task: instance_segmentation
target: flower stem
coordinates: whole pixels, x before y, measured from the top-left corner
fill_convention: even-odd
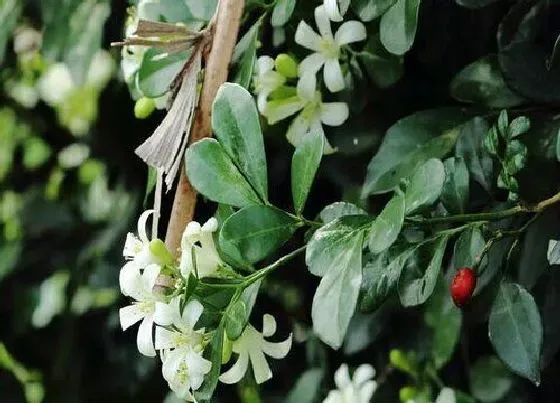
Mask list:
[[[269,274],[272,271],[281,266],[285,263],[289,261],[301,253],[305,251],[306,247],[307,246],[303,246],[282,257],[270,265],[264,268],[259,270],[253,274],[247,277],[243,284],[244,288],[245,288]]]

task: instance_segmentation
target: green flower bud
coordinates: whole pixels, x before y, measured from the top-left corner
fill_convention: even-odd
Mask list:
[[[415,398],[417,394],[417,390],[413,387],[409,386],[408,386],[401,388],[399,392],[399,398],[402,403],[405,403]]]
[[[293,58],[286,54],[282,53],[277,56],[275,60],[275,67],[278,72],[284,76],[288,78],[296,78],[298,74],[298,66],[296,62]]]
[[[140,119],[144,119],[150,116],[155,109],[155,101],[151,98],[144,97],[137,100],[134,109],[134,113],[136,118]]]
[[[232,353],[232,348],[233,344],[231,340],[230,341],[224,330],[223,344],[222,353],[222,361],[221,359],[222,364],[226,364],[230,360]]]
[[[153,256],[154,256],[161,261],[163,265],[173,265],[174,259],[172,255],[167,248],[162,240],[158,239],[155,239],[151,241],[150,240],[149,249]]]
[[[390,362],[396,369],[414,376],[415,375],[414,364],[411,360],[410,356],[407,356],[402,350],[394,349],[390,351],[389,358]]]

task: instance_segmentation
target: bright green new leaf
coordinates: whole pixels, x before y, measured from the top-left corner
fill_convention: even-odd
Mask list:
[[[354,0],[351,4],[352,8],[362,21],[367,22],[371,21],[375,19],[384,14],[389,8],[395,4],[396,0]]]
[[[367,212],[353,204],[345,202],[335,202],[323,208],[319,215],[322,222],[326,224],[338,218],[349,215],[367,215]]]
[[[479,261],[481,253],[485,245],[485,242],[481,230],[477,227],[470,227],[463,231],[457,240],[454,246],[454,251],[452,263],[452,267],[456,270],[465,267],[472,267]]]
[[[255,205],[240,210],[233,214],[224,222],[219,235],[219,243],[222,250],[231,257],[244,263],[252,264],[268,256],[287,241],[301,224],[300,221],[284,212],[271,206]]]
[[[237,84],[225,83],[219,89],[212,108],[212,126],[216,136],[227,153],[260,197],[262,201],[266,201],[268,196],[267,183],[267,167],[262,134],[257,110],[254,100],[248,91]]]
[[[277,0],[272,13],[271,19],[271,23],[273,27],[280,27],[286,24],[290,18],[294,10],[296,4],[296,0]]]
[[[395,4],[381,17],[380,28],[381,41],[389,52],[399,55],[406,53],[413,45],[418,23],[418,17],[420,5],[420,0],[397,0]]]
[[[433,204],[439,197],[441,193],[445,179],[445,171],[443,163],[438,159],[432,158],[413,173],[405,193],[405,215],[408,215],[423,207]]]
[[[370,235],[368,243],[369,248],[372,253],[377,254],[382,252],[390,247],[396,240],[403,226],[405,213],[405,196],[399,191],[397,191],[373,223],[370,230]]]
[[[146,97],[155,98],[162,96],[168,91],[171,83],[184,66],[189,56],[189,52],[182,52],[171,54],[165,57],[160,57],[166,52],[153,48],[149,48],[144,54],[140,68],[138,72],[138,88]]]
[[[204,139],[197,142],[188,148],[185,154],[185,166],[187,175],[192,185],[203,195],[214,201],[240,207],[248,206],[261,203],[260,199],[246,179],[226,153],[223,147],[215,139]]]
[[[422,268],[415,267],[415,265],[409,266],[406,270],[402,272],[398,282],[399,297],[403,306],[414,306],[423,304],[432,294],[436,284],[441,269],[443,257],[449,237],[444,235],[439,237],[434,241],[429,244],[433,250],[433,255],[427,268],[422,273]],[[419,273],[417,269],[421,269]]]
[[[306,263],[311,273],[322,277],[313,299],[312,310],[313,329],[320,339],[334,349],[338,349],[342,344],[348,325],[356,307],[362,279],[362,254],[364,239],[371,222],[370,217],[361,216],[346,216],[335,220],[317,230],[314,234],[306,249]]]
[[[295,150],[292,161],[291,174],[291,183],[294,206],[296,213],[300,214],[303,210],[316,173],[319,167],[323,153],[324,141],[324,135],[319,132],[312,132],[305,136],[304,140]]]
[[[482,402],[496,402],[503,398],[512,386],[513,380],[512,375],[505,365],[495,356],[482,356],[475,362],[470,370],[471,388],[472,395]]]
[[[460,157],[452,157],[444,161],[445,173],[446,176],[442,191],[441,198],[442,203],[449,212],[459,214],[464,213],[467,205],[469,194],[469,173],[465,161]]]
[[[519,375],[528,379],[538,385],[540,381],[540,359],[543,337],[543,330],[540,315],[536,304],[532,296],[518,284],[508,283],[502,283],[493,304],[489,320],[489,337],[499,357],[507,364],[510,369]]]

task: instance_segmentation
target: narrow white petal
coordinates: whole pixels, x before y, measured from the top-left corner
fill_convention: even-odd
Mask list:
[[[182,319],[183,324],[191,330],[193,330],[197,321],[198,321],[203,311],[203,305],[199,301],[195,300],[191,300],[186,305],[183,312]]]
[[[128,329],[129,327],[133,325],[139,321],[143,318],[145,314],[136,303],[128,306],[119,309],[119,317],[121,326],[123,331]]]
[[[342,364],[336,372],[334,377],[335,383],[338,389],[342,390],[344,389],[351,384],[351,380],[349,374],[349,370],[347,364]]]
[[[296,31],[295,38],[295,42],[304,47],[313,51],[318,52],[321,50],[321,46],[322,40],[320,36],[305,22],[301,21],[298,26]]]
[[[186,360],[189,373],[189,381],[190,387],[194,390],[199,389],[202,384],[204,379],[204,375],[211,371],[212,363],[202,357],[202,353],[196,353],[191,349],[189,349],[186,356]]]
[[[256,383],[260,384],[272,378],[272,371],[271,371],[263,351],[260,350],[260,346],[251,346],[253,347],[249,350],[249,354],[251,362]]]
[[[143,244],[141,240],[137,238],[134,234],[129,232],[127,235],[125,243],[123,250],[123,256],[130,259],[134,258],[137,253],[142,249]]]
[[[273,70],[274,68],[274,59],[273,59],[269,56],[262,56],[257,59],[256,66],[256,75],[261,76],[268,72]]]
[[[239,356],[236,362],[229,370],[224,373],[220,375],[219,380],[223,383],[229,384],[233,384],[238,382],[242,379],[246,372],[248,367],[249,360],[249,356],[247,351],[243,351]]]
[[[267,105],[265,117],[267,118],[269,124],[272,125],[294,114],[303,108],[302,100],[297,96],[286,98],[286,99],[270,101]]]
[[[310,123],[308,119],[301,114],[299,114],[292,122],[290,125],[286,135],[287,139],[293,146],[297,147],[302,142],[304,137],[308,132],[310,127]]]
[[[339,45],[343,45],[356,42],[362,41],[366,39],[367,35],[366,28],[364,24],[358,21],[347,21],[341,25],[335,35],[335,42]]]
[[[320,53],[312,53],[302,60],[299,66],[299,76],[303,76],[307,74],[315,74],[318,72],[325,62],[325,57]]]
[[[303,100],[307,102],[311,102],[314,100],[316,93],[316,77],[313,72],[309,71],[302,75],[298,81],[297,86],[297,93],[299,97]]]
[[[338,59],[327,59],[323,71],[325,84],[330,92],[337,92],[342,90],[345,88],[345,84],[340,64]]]
[[[121,269],[119,275],[119,283],[122,294],[126,296],[138,296],[137,288],[141,286],[141,276],[140,271],[137,265],[133,262],[127,262]]]
[[[328,395],[326,399],[322,402],[325,403],[339,403],[344,402],[343,397],[340,391],[336,390],[331,390]]]
[[[159,265],[155,264],[151,264],[145,268],[143,273],[142,275],[142,279],[149,294],[151,294],[153,288],[155,284],[156,280],[159,275],[161,271],[161,267]]]
[[[268,97],[269,93],[265,92],[259,92],[257,96],[257,104],[259,112],[264,115],[266,113]]]
[[[168,330],[162,327],[157,326],[155,330],[155,349],[158,350],[169,349],[177,347],[174,341],[174,332]]]
[[[315,8],[315,20],[320,34],[324,39],[331,40],[333,39],[333,36],[331,28],[331,24],[324,6],[321,5]]]
[[[150,357],[154,357],[156,355],[153,342],[153,314],[145,317],[139,327],[137,338],[137,345],[139,352],[146,356]]]
[[[281,359],[285,357],[288,353],[291,348],[292,344],[292,333],[286,340],[282,342],[273,342],[263,341],[262,348],[263,352],[268,355],[276,359]]]
[[[175,311],[175,307],[173,303],[175,299],[168,304],[161,302],[156,302],[155,306],[154,321],[158,324],[164,326],[168,326],[172,324],[178,318]]]
[[[162,365],[162,373],[165,380],[171,384],[174,380],[182,361],[184,357],[184,352],[178,348],[177,350],[169,351],[162,357],[163,364]]]
[[[321,119],[317,118],[310,123],[310,127],[309,132],[315,133],[315,132],[323,134],[324,139],[323,155],[328,155],[333,153],[337,151],[337,149],[332,147],[325,135],[322,125]]]
[[[203,232],[213,232],[217,231],[218,227],[218,222],[216,218],[212,217],[213,218],[208,219],[202,227],[201,230]]]
[[[349,116],[349,109],[347,104],[342,102],[335,102],[331,103],[323,103],[321,106],[321,120],[323,124],[330,126],[340,126],[346,121]]]
[[[147,221],[149,217],[150,214],[154,213],[154,210],[147,210],[143,212],[139,218],[138,222],[137,229],[138,236],[142,242],[146,243],[150,242],[147,236]]]
[[[353,375],[353,383],[357,386],[370,380],[375,376],[375,370],[371,365],[367,364],[361,364],[356,370]]]
[[[372,380],[368,381],[361,386],[359,390],[360,401],[363,402],[369,402],[371,399],[377,387],[377,382]]]
[[[338,4],[338,0],[324,0],[324,6],[328,16],[329,17],[331,21],[337,22],[341,22],[343,19],[343,17],[340,12]]]
[[[269,337],[273,335],[276,331],[277,326],[275,318],[271,315],[266,313],[263,317],[263,331],[262,333],[264,337]]]

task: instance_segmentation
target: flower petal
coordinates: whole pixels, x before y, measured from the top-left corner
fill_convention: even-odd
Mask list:
[[[137,338],[137,345],[139,352],[146,356],[150,357],[154,357],[156,354],[154,347],[153,340],[153,327],[154,323],[153,319],[153,315],[148,315],[143,320],[139,327]]]
[[[275,100],[271,101],[267,104],[265,117],[267,118],[269,124],[272,125],[294,114],[303,108],[302,100],[297,96],[279,100]]]
[[[316,77],[314,73],[310,72],[306,72],[306,73],[302,75],[298,81],[297,86],[297,93],[300,98],[307,103],[313,101],[315,97],[316,93]]]
[[[332,40],[333,36],[331,28],[331,24],[328,16],[324,6],[322,5],[317,7],[316,7],[314,12],[316,24],[320,34],[322,38],[328,40]]]
[[[358,21],[348,21],[343,23],[335,34],[335,42],[339,45],[343,45],[356,42],[362,41],[367,38],[367,33],[366,28],[364,24]]]
[[[199,301],[195,300],[191,300],[186,305],[183,312],[182,319],[183,324],[191,330],[193,330],[197,321],[198,321],[203,311],[203,305]]]
[[[263,317],[263,329],[262,333],[264,337],[269,337],[273,335],[276,331],[277,326],[275,318],[271,315],[266,313]]]
[[[437,398],[435,403],[455,403],[456,401],[455,393],[453,389],[449,388],[443,388],[440,392]]]
[[[295,42],[300,45],[308,49],[318,52],[321,50],[321,45],[322,39],[305,21],[301,21],[298,25],[295,36]]]
[[[144,282],[147,292],[151,295],[153,287],[155,286],[156,280],[159,275],[161,271],[161,267],[156,264],[151,264],[145,268],[142,275],[142,281]]]
[[[142,242],[146,243],[150,242],[147,236],[147,221],[150,214],[154,213],[154,210],[147,210],[141,214],[139,218],[138,223],[137,229],[139,238]]]
[[[303,76],[307,74],[315,74],[318,72],[325,62],[325,58],[322,54],[318,53],[312,53],[302,60],[299,66],[299,76]]]
[[[360,388],[359,391],[360,401],[365,402],[369,402],[371,399],[374,393],[377,388],[377,382],[373,380],[365,382]]]
[[[227,371],[220,375],[219,380],[223,383],[229,384],[233,384],[238,382],[242,379],[246,372],[248,367],[249,360],[249,356],[247,351],[243,351],[239,356],[235,364]]]
[[[351,381],[347,364],[342,364],[336,372],[334,377],[335,383],[338,389],[342,390],[346,388],[347,386],[351,385]]]
[[[193,390],[197,390],[202,384],[204,379],[204,375],[211,371],[212,363],[202,357],[202,352],[198,353],[189,348],[186,355],[186,360],[189,373],[189,380],[190,386]]]
[[[158,325],[155,330],[155,349],[158,350],[169,349],[177,347],[174,341],[174,332],[168,330]]]
[[[327,59],[323,71],[325,84],[330,92],[337,92],[342,90],[345,88],[345,84],[340,64],[338,59]]]
[[[310,126],[310,121],[301,114],[299,114],[291,123],[286,134],[287,139],[293,146],[297,147],[302,142],[304,137],[308,133]]]
[[[269,366],[265,356],[262,350],[260,350],[260,346],[252,346],[249,350],[249,354],[251,362],[256,383],[259,384],[263,383],[271,378],[272,378],[272,372]]]
[[[129,232],[127,235],[125,243],[123,250],[123,257],[130,259],[134,258],[141,249],[142,249],[143,245],[142,241],[135,236],[134,234]]]
[[[213,232],[217,231],[218,227],[218,222],[216,218],[212,217],[205,222],[201,229],[202,232]]]
[[[137,304],[133,304],[119,309],[119,317],[121,326],[124,331],[142,319],[146,315]]]
[[[140,290],[142,287],[141,274],[139,269],[137,265],[133,262],[127,262],[121,269],[119,275],[119,283],[122,294],[126,296],[130,296],[134,298],[142,295],[144,290]]]
[[[356,370],[353,375],[353,383],[357,386],[370,380],[375,376],[375,370],[371,365],[367,364],[361,364]]]
[[[256,66],[256,75],[261,76],[268,72],[273,70],[274,68],[274,59],[273,59],[269,56],[261,56],[257,59]]]
[[[339,0],[324,0],[323,4],[330,20],[336,22],[340,22],[344,19],[339,10],[338,1]]]
[[[281,359],[285,357],[288,353],[291,348],[292,344],[292,333],[286,340],[282,342],[269,342],[264,339],[262,346],[262,351],[273,358],[277,359]]]
[[[346,121],[349,116],[349,109],[347,104],[342,102],[335,102],[331,103],[323,103],[321,106],[321,120],[323,124],[330,126],[340,126]]]
[[[332,147],[325,135],[322,125],[321,119],[317,118],[311,122],[309,132],[316,132],[321,133],[324,137],[324,142],[323,153],[324,155],[328,155],[333,153],[337,151],[337,149]]]

